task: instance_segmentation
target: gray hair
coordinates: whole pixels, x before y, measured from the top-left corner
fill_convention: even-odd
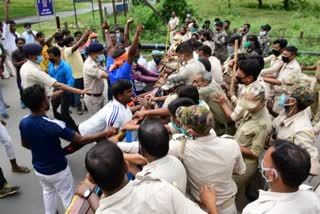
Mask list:
[[[212,81],[212,73],[210,72],[204,71],[206,72],[198,72],[197,75],[200,75],[203,80],[208,81],[208,83],[211,83]]]

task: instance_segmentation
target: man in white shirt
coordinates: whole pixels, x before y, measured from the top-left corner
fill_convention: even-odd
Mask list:
[[[122,129],[125,123],[132,119],[132,114],[130,109],[128,105],[127,105],[131,100],[133,93],[131,81],[123,79],[120,79],[114,83],[111,89],[114,99],[111,101],[99,111],[90,118],[79,125],[79,131],[82,135],[87,134],[93,134],[112,126],[116,128]]]
[[[270,190],[266,191],[260,190],[259,198],[245,207],[242,214],[288,214],[286,213],[295,214],[316,214],[320,213],[320,201],[316,194],[309,190],[299,190],[299,186],[308,178],[311,165],[310,160],[310,156],[306,150],[298,146],[287,141],[278,140],[274,142],[271,147],[267,151],[261,164],[261,167],[263,176],[270,186]]]
[[[201,214],[205,212],[197,205],[188,199],[179,191],[173,186],[162,180],[146,176],[142,179],[128,182],[127,173],[128,166],[125,161],[121,150],[114,143],[108,142],[95,145],[86,155],[85,164],[89,174],[87,179],[91,182],[96,184],[102,189],[104,197],[99,200],[97,196],[92,190],[92,186],[85,183],[79,186],[77,193],[81,196],[88,200],[94,212],[98,214],[125,214],[129,213],[134,214],[146,213],[169,214]],[[215,202],[213,192],[202,191],[202,200],[210,214],[217,214],[216,208],[211,204]]]
[[[35,37],[35,36],[37,33],[36,31],[32,30],[31,25],[31,23],[26,23],[24,24],[25,32],[22,33],[22,38],[24,38],[26,42],[26,44],[36,43],[34,42],[36,42]]]
[[[173,44],[173,39],[179,25],[179,19],[176,14],[174,10],[171,15],[171,17],[168,24],[170,33],[170,43]]]
[[[35,44],[28,44],[24,45],[23,50],[27,58],[27,62],[23,64],[20,71],[21,77],[21,82],[23,89],[32,86],[36,84],[40,84],[46,88],[48,94],[52,97],[56,97],[60,95],[62,90],[80,94],[85,94],[87,90],[82,90],[71,87],[65,84],[59,82],[55,79],[51,77],[41,69],[40,64],[42,62],[43,58],[41,55],[42,50],[42,46]],[[51,94],[50,95],[49,91],[53,86],[59,90]]]
[[[153,50],[151,54],[152,58],[152,60],[148,62],[147,67],[147,69],[154,72],[159,73],[158,67],[162,59],[164,53],[162,52],[164,51],[154,50]]]
[[[140,126],[138,130],[138,138],[139,142],[127,143],[118,143],[119,148],[124,152],[133,153],[139,153],[148,160],[148,164],[144,166],[142,170],[135,175],[136,179],[141,180],[146,176],[150,176],[154,178],[163,179],[177,188],[184,194],[186,193],[186,189],[187,179],[186,171],[182,163],[175,157],[171,155],[168,155],[169,147],[169,135],[168,131],[163,124],[158,121],[146,120]]]
[[[214,185],[217,193],[217,200],[216,202],[217,208],[220,214],[232,214],[236,213],[235,198],[237,191],[236,185],[232,178],[233,173],[241,175],[245,173],[246,167],[242,157],[239,145],[235,140],[217,137],[215,132],[211,128],[214,122],[212,113],[204,107],[196,106],[190,106],[188,107],[181,107],[177,109],[176,114],[177,117],[174,122],[180,129],[184,135],[183,137],[179,136],[178,137],[174,136],[172,141],[170,141],[170,147],[169,154],[179,157],[182,161],[187,171],[188,183],[187,189],[190,189],[191,198],[196,202],[201,203],[199,193],[200,188],[203,183],[210,185]]]

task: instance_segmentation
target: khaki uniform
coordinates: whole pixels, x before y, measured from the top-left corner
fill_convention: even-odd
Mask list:
[[[215,31],[214,32],[214,44],[215,48],[214,50],[214,54],[221,62],[222,63],[226,60],[228,56],[227,43],[228,36],[226,32],[224,31],[219,31],[221,32]]]
[[[282,85],[280,86],[274,86],[275,93],[273,111],[279,113],[282,110],[284,109],[279,105],[280,96],[284,93],[286,92],[284,88],[286,88],[287,85],[291,85],[293,83],[290,81],[290,77],[294,74],[299,73],[301,73],[301,69],[299,64],[295,59],[288,63],[284,63],[281,70],[280,71],[277,79],[280,80],[280,81]]]
[[[316,65],[316,70],[315,75],[317,83],[316,89],[317,91],[317,99],[315,100],[316,104],[315,102],[312,107],[315,112],[313,113],[315,114],[312,122],[313,124],[317,124],[320,120],[320,100],[319,96],[320,92],[320,60],[319,60]]]
[[[272,128],[272,124],[271,117],[268,112],[268,111],[265,107],[258,112],[253,114],[248,112],[245,114],[235,135],[235,140],[242,146],[250,149],[250,150],[255,156],[259,157],[262,152],[263,152],[266,138],[271,132]],[[242,210],[246,205],[246,190],[248,185],[255,175],[257,171],[258,167],[258,160],[254,159],[244,158],[246,164],[247,172],[242,176],[233,176],[238,188],[238,192],[236,196],[236,202],[238,210]]]
[[[215,124],[214,128],[218,136],[220,136],[224,134],[232,135],[235,133],[235,129],[234,124],[230,119],[228,119],[223,110],[219,104],[215,99],[215,95],[218,94],[225,94],[224,90],[220,87],[220,85],[215,82],[211,82],[208,86],[199,88],[198,91],[199,91],[200,99],[205,101],[209,106],[211,111],[213,114],[215,122]],[[228,102],[228,106],[232,108],[232,104]]]
[[[168,24],[169,25],[170,35],[170,43],[173,44],[173,38],[179,25],[179,21],[180,21],[178,17],[174,17],[174,18],[171,17]]]
[[[206,72],[204,65],[202,63],[195,59],[191,59],[185,63],[179,70],[178,73],[174,73],[168,77],[168,81],[169,81],[176,85],[179,83],[183,82],[187,85],[192,85],[193,81],[193,78],[197,73],[202,72]]]
[[[315,144],[315,137],[312,125],[311,126],[310,118],[306,112],[307,111],[302,111],[287,119],[287,115],[285,111],[282,111],[278,117],[273,121],[273,127],[276,131],[277,135],[277,139],[287,140],[306,149],[309,153],[311,158],[311,166],[310,173],[313,174],[318,175],[320,171],[319,161],[318,154],[318,150]]]
[[[262,55],[263,57],[267,57],[269,55],[269,51],[270,43],[271,41],[269,36],[267,35],[263,36],[259,36],[258,39],[259,42],[261,47]]]
[[[93,114],[97,112],[103,107],[104,101],[103,91],[104,89],[104,84],[103,79],[101,79],[102,75],[105,71],[101,68],[99,64],[89,56],[84,63],[83,71],[84,87],[84,88],[89,89],[91,89],[90,93],[86,94],[84,97],[84,101],[89,113]]]
[[[205,184],[209,185],[214,185],[217,195],[217,200],[216,204],[220,214],[237,214],[234,199],[235,194],[236,196],[237,189],[236,185],[232,178],[232,174],[244,174],[246,169],[240,150],[239,145],[234,140],[217,137],[215,132],[211,130],[208,136],[201,137],[194,139],[187,139],[184,137],[179,137],[182,135],[174,135],[169,144],[170,146],[169,153],[180,158],[187,170],[188,182],[188,189],[190,189],[190,194],[192,199],[198,202],[200,202],[199,192],[201,185]]]

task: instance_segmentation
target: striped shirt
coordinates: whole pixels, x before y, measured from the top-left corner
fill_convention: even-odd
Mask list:
[[[113,127],[121,129],[124,125],[127,122],[132,119],[132,112],[131,112],[129,107],[125,106],[120,103],[115,99],[112,100],[114,101],[111,101],[98,112],[95,114],[90,118],[79,125],[79,130],[81,135],[90,134],[94,134],[102,131],[106,129],[112,125]]]

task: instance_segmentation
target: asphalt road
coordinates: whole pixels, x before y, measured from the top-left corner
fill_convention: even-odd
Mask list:
[[[42,190],[39,181],[33,170],[30,174],[22,174],[12,173],[10,164],[5,152],[4,145],[3,147],[0,142],[0,165],[4,173],[8,183],[21,186],[21,191],[14,195],[1,199],[0,200],[0,214],[43,214],[44,212],[42,194]],[[15,80],[14,78],[9,80],[0,80],[0,86],[2,89],[5,100],[11,107],[7,109],[10,116],[6,126],[10,135],[11,135],[16,153],[17,160],[19,164],[32,168],[31,159],[31,152],[23,148],[21,145],[19,130],[18,126],[21,119],[25,116],[29,114],[29,110],[20,108],[19,99],[19,95]],[[84,158],[86,153],[91,146],[92,145],[88,145],[79,151],[67,157],[74,179],[74,185],[78,184],[85,176],[86,173],[84,165]],[[78,124],[90,117],[87,112],[81,116],[77,115],[75,109],[70,109],[73,111],[72,116]],[[64,209],[60,201],[59,202],[59,213],[63,213]],[[52,111],[49,111],[47,116],[52,117]],[[68,145],[65,141],[63,144]]]

